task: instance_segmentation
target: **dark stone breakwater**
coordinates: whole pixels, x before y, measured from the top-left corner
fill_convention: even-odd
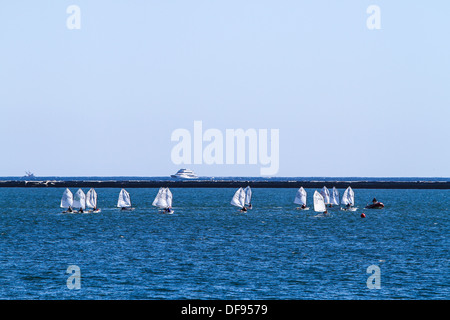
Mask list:
[[[0,182],[0,187],[55,187],[60,188],[64,187],[97,188],[157,188],[161,187],[182,188],[235,188],[244,187],[248,185],[253,188],[297,188],[301,187],[308,188],[322,188],[323,186],[341,188],[346,188],[349,186],[360,189],[450,189],[450,181],[365,181],[361,180],[343,181],[305,181],[301,180],[283,181],[271,180],[273,181],[231,180],[103,180],[63,180],[59,181],[51,180],[38,181],[6,180]]]

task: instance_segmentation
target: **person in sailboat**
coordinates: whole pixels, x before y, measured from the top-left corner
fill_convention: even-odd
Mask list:
[[[163,212],[166,213],[171,213],[172,211],[170,207],[166,207],[168,208],[164,208]]]
[[[242,212],[247,212],[247,208],[245,206],[241,208],[243,209],[239,210]]]
[[[70,207],[72,206],[69,206],[66,212],[71,213],[73,212],[72,208]]]
[[[83,213],[83,209],[84,208],[80,207],[78,212],[81,213]]]

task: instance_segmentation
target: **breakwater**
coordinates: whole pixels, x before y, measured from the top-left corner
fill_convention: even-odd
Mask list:
[[[450,189],[450,181],[368,181],[362,180],[340,181],[331,181],[327,180],[320,181],[288,180],[177,180],[172,180],[44,180],[40,181],[36,180],[29,181],[23,180],[10,180],[0,181],[0,187],[49,187],[112,188],[157,188],[161,187],[182,188],[236,188],[248,185],[253,188],[297,188],[301,187],[308,188],[322,188],[323,186],[341,188],[346,188],[349,186],[360,189]]]

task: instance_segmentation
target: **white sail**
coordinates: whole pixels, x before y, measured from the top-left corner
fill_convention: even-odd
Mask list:
[[[326,210],[324,199],[322,195],[316,190],[314,193],[313,199],[314,205],[314,211],[319,212],[325,212]]]
[[[96,208],[97,206],[97,195],[96,191],[92,188],[86,193],[86,207],[91,208]]]
[[[161,187],[158,191],[157,195],[156,195],[154,200],[152,204],[153,206],[162,207],[161,204],[161,198],[162,200],[161,196],[164,191],[164,188]]]
[[[244,188],[239,188],[235,193],[231,201],[231,204],[238,207],[243,208],[245,204],[245,193],[243,189]]]
[[[353,206],[355,205],[354,192],[351,187],[347,188],[349,189],[348,195],[351,205]]]
[[[294,201],[294,203],[301,205],[306,205],[307,194],[303,187],[300,187],[297,192]]]
[[[158,192],[152,204],[154,206],[156,206],[162,209],[171,207],[172,205],[172,195],[171,191],[167,188],[163,188],[161,187]]]
[[[60,207],[62,208],[66,208],[73,207],[73,195],[71,191],[67,188],[66,189],[63,194],[61,201]]]
[[[172,205],[173,196],[169,188],[166,188],[165,194],[166,196],[166,202],[169,209],[170,207],[171,209]]]
[[[245,205],[250,205],[251,203],[252,192],[250,186],[248,186],[244,189],[245,195],[245,202],[244,200]]]
[[[323,196],[325,204],[326,205],[330,204],[330,193],[327,187],[325,186],[321,189],[320,194]]]
[[[344,192],[341,202],[343,205],[347,205],[349,204],[353,206],[354,204],[354,193],[350,186]]]
[[[348,194],[348,189],[349,191],[348,187],[344,192],[341,200],[341,204],[346,205],[349,203]]]
[[[83,189],[78,189],[78,190],[75,194],[73,200],[73,206],[74,208],[78,208],[85,209],[86,205],[86,198],[85,193],[81,190]]]
[[[331,193],[330,204],[335,205],[339,205],[339,192],[334,186]]]
[[[123,208],[124,207],[131,207],[131,199],[129,194],[125,189],[121,189],[118,200],[117,207]]]

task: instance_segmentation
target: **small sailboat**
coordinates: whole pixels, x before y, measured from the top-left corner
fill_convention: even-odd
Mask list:
[[[82,189],[78,189],[73,198],[73,207],[74,209],[77,208],[79,213],[83,213],[86,207],[86,198],[85,194]]]
[[[169,188],[160,188],[152,204],[152,205],[157,207],[161,209],[165,213],[171,214],[175,211],[172,208],[172,202],[173,196]]]
[[[251,199],[252,197],[252,191],[250,187],[251,186],[247,186],[244,190],[245,194],[245,199],[244,204],[248,206],[248,209],[252,209]]]
[[[307,194],[303,187],[300,187],[297,192],[293,203],[301,205],[295,209],[304,210],[309,210],[309,207],[306,207]]]
[[[129,194],[125,189],[121,189],[118,200],[117,207],[121,208],[121,210],[134,210],[134,208],[132,208],[130,195]]]
[[[327,187],[325,186],[321,189],[320,194],[323,196],[325,205],[327,206],[330,205],[330,193]]]
[[[61,199],[60,207],[66,209],[63,213],[69,213],[73,212],[72,207],[73,209],[73,195],[71,191],[67,188],[66,188]]]
[[[96,189],[91,188],[86,194],[86,207],[93,209],[88,211],[91,212],[97,213],[101,211],[101,209],[97,208],[97,194],[95,190]]]
[[[327,213],[326,207],[325,204],[324,198],[317,190],[314,192],[313,199],[314,207],[314,211],[322,213]]]
[[[335,206],[339,206],[340,202],[340,197],[339,192],[334,186],[331,193],[330,202],[330,206],[337,205]]]
[[[245,207],[245,197],[246,197],[244,189],[241,186],[235,193],[231,201],[231,204],[235,206],[240,207],[243,212],[247,211],[247,209]]]
[[[344,208],[341,208],[341,210],[350,211],[356,211],[357,209],[358,208],[354,207],[354,193],[351,187],[349,186],[344,192],[341,202],[341,204],[345,206]]]

